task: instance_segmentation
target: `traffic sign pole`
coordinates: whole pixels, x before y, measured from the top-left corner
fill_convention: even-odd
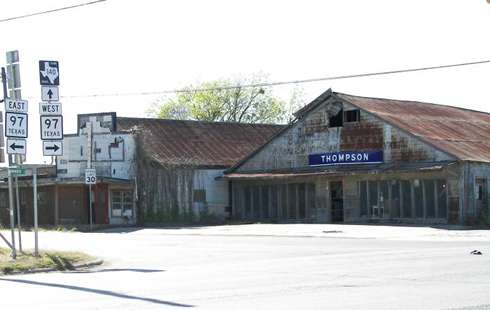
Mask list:
[[[12,253],[11,255],[13,259],[16,259],[17,255],[16,250],[14,228],[15,230],[14,223],[15,222],[14,215],[14,203],[13,196],[12,179],[12,175],[9,166],[8,177],[9,197],[9,208],[11,227],[12,247]]]
[[[37,169],[35,166],[33,169],[33,192],[34,212],[34,226],[35,246],[34,255],[39,258],[38,238],[38,215],[37,186]]]
[[[7,242],[10,246],[12,252],[11,255],[13,259],[16,259],[15,235],[14,230],[14,216],[13,207],[12,184],[12,177],[10,171],[11,161],[11,157],[12,156],[8,155],[8,162],[9,166],[8,175],[9,197],[9,208],[11,227],[11,242],[10,244]],[[1,73],[4,102],[7,98],[7,91],[6,72],[4,67],[1,68]],[[4,239],[3,237],[2,235],[2,239]]]
[[[19,192],[18,179],[18,175],[15,176],[16,194],[16,199],[17,219],[18,234],[19,242],[19,252],[22,252],[22,247],[21,228],[21,220],[20,205]]]

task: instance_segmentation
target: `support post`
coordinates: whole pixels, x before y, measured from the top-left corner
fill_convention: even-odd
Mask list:
[[[54,189],[54,213],[55,219],[54,217],[54,222],[56,226],[59,225],[59,188],[57,184],[55,184]]]
[[[12,250],[11,257],[15,260],[17,256],[15,242],[15,236],[14,229],[15,231],[14,222],[15,222],[14,215],[14,203],[13,194],[12,181],[12,177],[10,168],[9,166],[8,175],[9,195],[9,208],[11,227],[11,240]]]
[[[93,227],[92,206],[92,197],[91,184],[89,184],[89,215],[90,219],[89,220],[90,230],[91,232]]]
[[[34,214],[34,227],[35,247],[34,254],[37,258],[39,256],[38,239],[38,213],[37,184],[37,169],[35,166],[33,169],[33,194]]]
[[[17,221],[19,248],[19,252],[22,252],[22,248],[21,229],[21,221],[20,208],[19,189],[18,181],[18,177],[16,174],[15,178],[16,194],[16,205],[17,217]]]

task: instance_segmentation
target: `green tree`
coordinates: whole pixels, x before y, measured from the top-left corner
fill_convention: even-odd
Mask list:
[[[183,92],[178,92],[174,96],[165,98],[161,103],[158,103],[152,114],[160,118],[181,119],[208,121],[222,121],[256,123],[280,123],[288,120],[289,115],[285,115],[288,111],[286,102],[273,95],[271,87],[250,87],[246,85],[265,83],[267,79],[262,75],[257,75],[248,79],[230,79],[211,81],[186,87]],[[200,91],[192,91],[198,89]]]

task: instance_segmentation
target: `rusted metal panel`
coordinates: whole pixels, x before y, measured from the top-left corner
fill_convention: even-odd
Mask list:
[[[141,146],[150,157],[161,165],[225,167],[230,167],[267,141],[283,127],[283,125],[252,124],[221,122],[205,122],[161,119],[117,117],[118,128],[122,130],[135,130],[142,135]]]
[[[449,106],[411,101],[371,98],[335,93],[336,96],[382,119],[412,135],[461,160],[490,162],[490,142],[488,138],[490,134],[490,114],[482,112]]]

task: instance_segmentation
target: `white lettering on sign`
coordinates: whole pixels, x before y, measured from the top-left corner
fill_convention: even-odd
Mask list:
[[[59,140],[63,139],[63,119],[62,115],[53,115],[51,116],[41,115],[40,119],[41,127],[41,140]]]
[[[24,113],[28,113],[28,101],[24,100],[20,100],[6,99],[5,102],[5,109],[7,112]]]
[[[48,103],[44,102],[41,102],[39,105],[39,113],[42,115],[60,115],[62,114],[62,110],[61,103],[57,102],[52,102]]]
[[[54,84],[59,75],[58,70],[59,69],[55,66],[51,67],[51,63],[53,63],[54,62],[46,61],[44,63],[44,70],[41,70],[40,72],[43,77],[47,77],[52,85],[53,84]]]
[[[24,113],[20,113],[6,112],[5,115],[5,136],[13,138],[27,138],[28,134],[28,115]]]

